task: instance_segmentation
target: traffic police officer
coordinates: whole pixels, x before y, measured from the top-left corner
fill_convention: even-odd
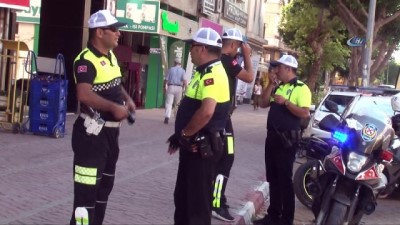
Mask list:
[[[121,85],[121,71],[116,58],[111,49],[117,46],[120,35],[118,28],[126,24],[117,21],[108,10],[100,10],[89,17],[89,41],[87,46],[76,58],[74,64],[74,74],[78,101],[81,103],[81,113],[74,123],[72,134],[72,146],[74,154],[73,164],[74,168],[74,207],[70,224],[102,224],[105,214],[108,197],[113,187],[116,164],[119,153],[118,141],[120,121],[128,117],[129,113],[135,111],[135,105]]]
[[[296,72],[298,65],[297,61],[292,55],[284,55],[277,61],[271,62],[271,66],[276,66],[275,73],[273,69],[269,75],[270,81],[267,87],[263,91],[261,102],[262,107],[270,107],[267,122],[267,136],[265,144],[265,154],[266,176],[269,183],[270,199],[270,204],[267,211],[269,213],[262,219],[254,222],[254,224],[293,224],[295,207],[295,198],[292,181],[292,173],[296,150],[296,145],[300,138],[300,119],[309,117],[309,108],[311,104],[311,93],[307,85],[297,79]],[[277,84],[278,80],[282,83],[278,86]]]
[[[230,112],[233,113],[235,107],[237,79],[250,83],[254,78],[251,59],[251,49],[249,45],[243,41],[242,33],[236,28],[230,28],[225,31],[222,36],[223,41],[221,61],[226,71],[229,80],[230,96],[231,108]],[[225,127],[224,139],[224,150],[220,160],[217,165],[216,172],[217,175],[214,182],[212,215],[217,218],[226,221],[232,221],[235,219],[230,214],[228,210],[227,200],[225,194],[226,187],[230,173],[234,160],[234,133],[230,114]],[[244,61],[244,67],[243,69],[236,58],[239,48],[241,48]]]
[[[190,41],[191,45],[190,50],[192,61],[197,67],[189,86],[178,110],[175,125],[175,132],[169,139],[169,147],[168,152],[171,154],[179,149],[179,164],[176,184],[174,193],[175,209],[174,220],[176,224],[188,225],[199,224],[206,225],[211,223],[211,201],[212,181],[214,177],[215,164],[222,152],[222,142],[220,135],[225,126],[229,111],[229,82],[225,71],[221,63],[220,58],[222,43],[221,37],[217,32],[210,28],[200,28]]]

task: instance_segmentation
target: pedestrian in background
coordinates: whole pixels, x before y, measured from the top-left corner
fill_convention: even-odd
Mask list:
[[[271,62],[271,66],[277,67],[269,74],[270,81],[263,91],[260,103],[260,107],[270,107],[267,122],[267,135],[265,143],[265,154],[266,178],[269,183],[270,203],[264,218],[254,221],[254,225],[263,224],[293,225],[295,209],[295,197],[293,188],[292,177],[293,165],[298,142],[301,135],[301,118],[307,118],[309,115],[309,108],[311,104],[311,93],[309,87],[297,79],[296,72],[299,62],[291,55],[284,55],[277,61]],[[276,80],[282,81],[278,86]]]
[[[73,70],[76,83],[76,96],[81,105],[81,113],[73,125],[72,137],[74,184],[74,199],[72,216],[70,221],[70,225],[81,224],[103,224],[108,198],[114,184],[116,165],[119,153],[118,139],[121,121],[127,118],[129,114],[135,111],[135,105],[124,89],[121,84],[121,74],[116,57],[111,50],[118,45],[120,34],[118,28],[125,25],[112,16],[109,10],[100,10],[89,17],[89,41],[86,48],[76,57]]]
[[[262,85],[261,87],[260,81],[261,80],[257,79],[254,86],[253,95],[254,95],[253,104],[254,110],[257,110],[259,107],[259,103],[261,95],[262,89]]]
[[[174,220],[174,224],[185,225],[211,225],[211,217],[212,183],[215,173],[215,165],[222,153],[222,143],[221,134],[225,126],[230,107],[229,94],[229,81],[220,59],[221,53],[222,41],[220,36],[217,32],[210,28],[200,28],[189,42],[191,44],[190,48],[190,52],[193,64],[197,66],[196,70],[178,109],[177,116],[175,123],[175,133],[168,139],[169,145],[168,152],[171,154],[179,149],[179,164],[174,196],[175,207]]]
[[[173,108],[177,107],[182,98],[182,94],[185,90],[187,85],[187,81],[185,79],[185,70],[181,66],[181,58],[174,58],[174,66],[169,69],[166,76],[165,75],[164,86],[166,95],[165,106],[165,113],[164,124],[168,124],[171,113]]]
[[[230,100],[231,108],[229,117],[225,126],[224,137],[224,150],[221,158],[217,165],[215,181],[214,182],[212,215],[217,218],[226,221],[233,221],[234,217],[230,215],[228,208],[227,200],[225,192],[231,169],[234,161],[234,133],[231,118],[231,116],[236,106],[236,94],[237,78],[243,81],[249,83],[253,81],[254,77],[251,60],[251,47],[246,43],[244,43],[242,33],[237,28],[232,28],[225,31],[222,36],[223,43],[221,61],[229,78]],[[241,67],[236,58],[240,48],[242,52],[244,61],[244,68]]]

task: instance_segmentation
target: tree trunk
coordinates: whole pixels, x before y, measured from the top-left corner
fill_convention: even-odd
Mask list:
[[[324,11],[325,10],[321,9],[319,15],[319,21],[318,25],[313,32],[309,34],[307,38],[307,42],[309,43],[313,53],[314,53],[314,59],[312,64],[312,68],[307,78],[307,84],[312,92],[316,91],[315,90],[315,86],[320,73],[322,62],[323,51],[323,47],[325,44],[329,33],[326,33],[323,28],[324,28],[323,21]]]
[[[349,68],[348,86],[349,85],[354,86],[358,86],[358,78],[362,77],[361,76],[361,71],[362,71],[360,67],[359,68],[362,57],[362,47],[353,47],[352,49],[351,60]]]

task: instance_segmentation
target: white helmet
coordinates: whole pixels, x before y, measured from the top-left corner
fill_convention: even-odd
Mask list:
[[[400,93],[397,94],[392,96],[391,100],[391,104],[393,111],[398,112],[400,112]]]
[[[222,39],[228,39],[237,40],[242,42],[243,41],[243,37],[241,31],[239,29],[235,28],[230,28],[226,30],[225,31],[222,36]]]

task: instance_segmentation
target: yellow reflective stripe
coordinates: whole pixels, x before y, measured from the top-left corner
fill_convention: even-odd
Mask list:
[[[96,183],[97,168],[93,168],[83,167],[76,165],[75,166],[75,170],[74,181],[80,183],[90,185],[95,185]]]
[[[228,154],[234,154],[234,143],[233,136],[227,136],[227,146]]]
[[[95,185],[96,183],[96,177],[86,176],[84,176],[79,174],[75,174],[74,179],[75,182],[89,185]]]
[[[82,174],[80,175],[92,176],[96,176],[97,174],[97,168],[82,167],[77,165],[75,165],[75,173]]]
[[[223,175],[219,174],[216,178],[214,186],[213,196],[213,200],[212,205],[213,207],[218,208],[220,207],[220,202],[222,189],[224,177]]]

